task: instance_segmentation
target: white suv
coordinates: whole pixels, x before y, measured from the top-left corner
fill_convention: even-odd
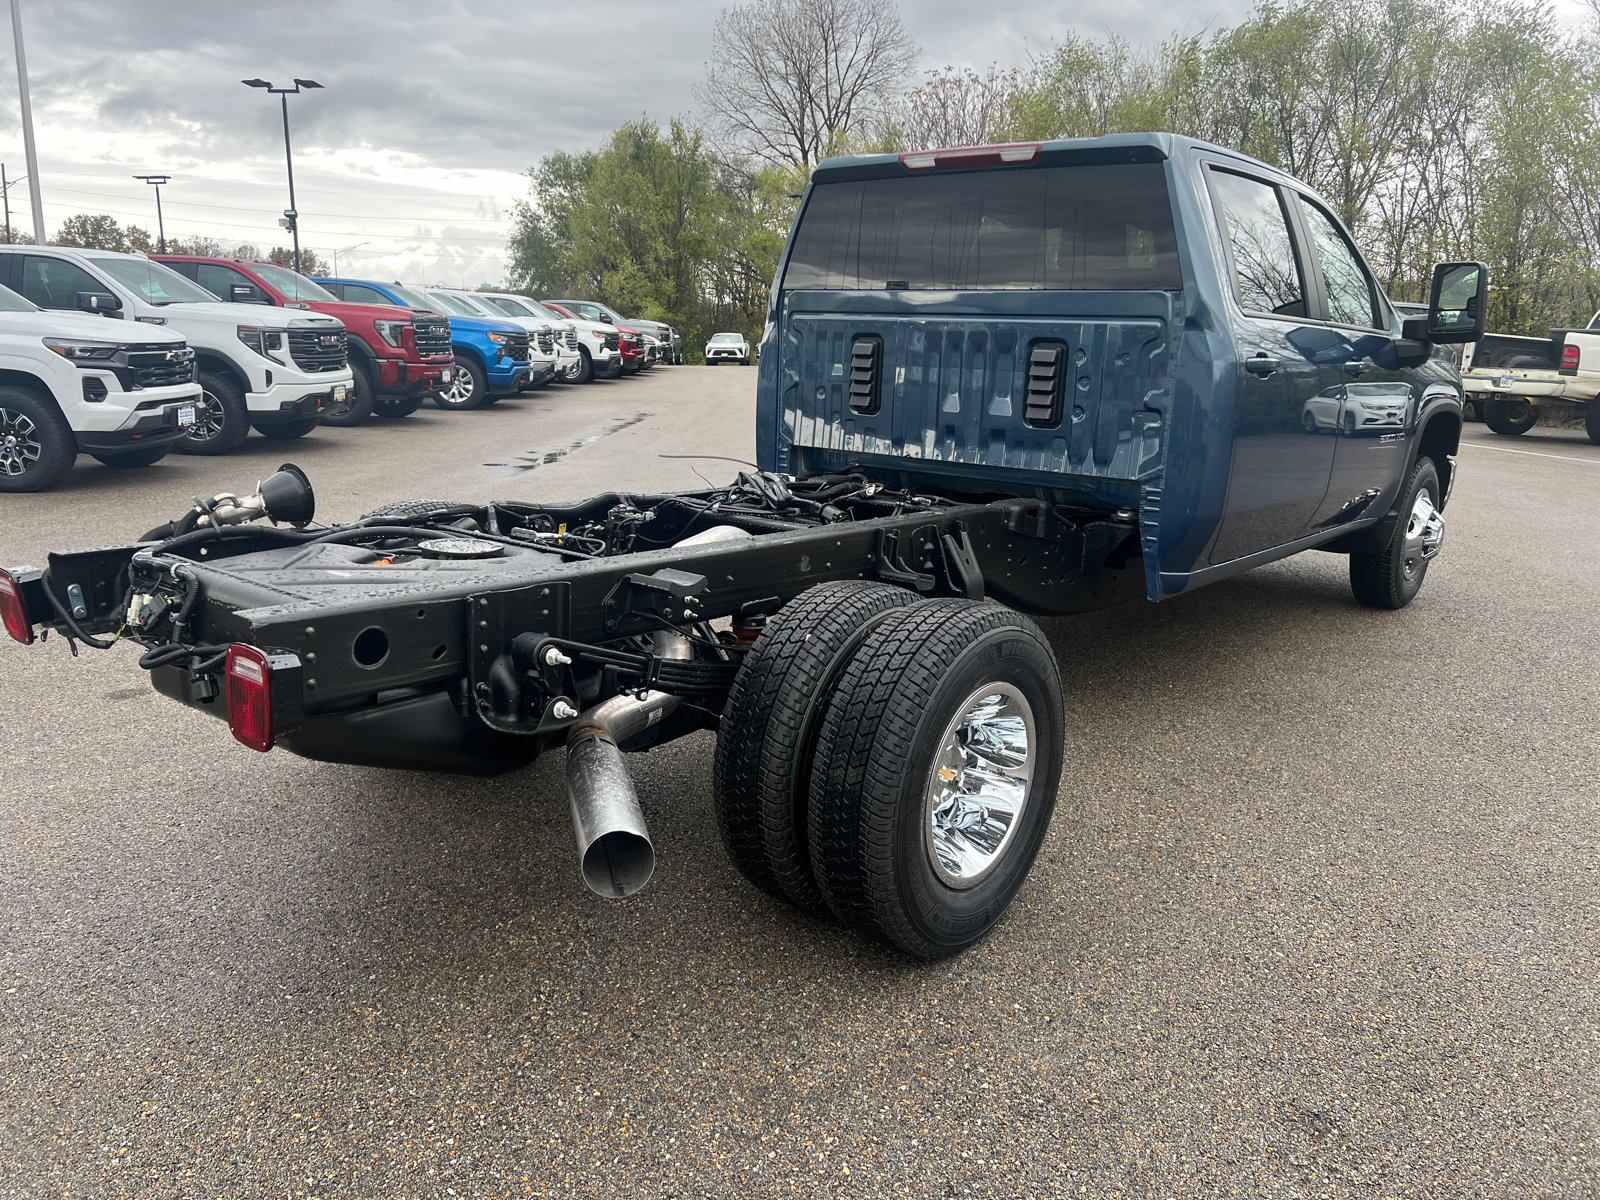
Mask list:
[[[45,311],[6,287],[0,286],[0,442],[0,493],[41,491],[65,479],[79,453],[86,453],[109,466],[144,467],[163,458],[196,418],[200,400],[194,353],[177,333],[165,329],[115,324],[85,313]]]
[[[180,335],[197,354],[203,401],[196,420],[174,448],[192,454],[225,454],[242,444],[252,427],[272,438],[296,438],[312,432],[324,407],[341,403],[352,384],[344,325],[336,319],[307,311],[265,307],[244,312],[167,267],[140,254],[56,247],[0,246],[0,283],[45,309],[98,312],[107,336],[132,341],[129,330],[165,327]],[[119,318],[127,324],[118,331],[105,318]]]
[[[583,369],[582,356],[579,351],[580,326],[586,324],[548,310],[530,298],[510,293],[477,291],[472,293],[473,299],[480,305],[490,307],[500,314],[519,319],[532,317],[548,322],[555,332],[558,358],[555,377],[567,382],[576,382]]]
[[[705,357],[707,365],[716,365],[721,362],[732,361],[745,365],[750,363],[750,349],[743,334],[731,332],[723,332],[712,335],[705,348]]]

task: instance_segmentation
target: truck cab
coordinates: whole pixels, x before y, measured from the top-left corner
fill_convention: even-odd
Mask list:
[[[800,476],[858,467],[907,487],[977,495],[999,491],[1137,517],[1137,536],[1125,553],[1143,557],[1148,598],[1156,601],[1306,548],[1369,551],[1416,508],[1441,529],[1462,419],[1461,381],[1452,364],[1432,355],[1423,322],[1404,323],[1330,205],[1307,186],[1254,159],[1185,137],[1145,134],[938,152],[826,159],[814,173],[777,275],[760,356],[757,453],[764,468]],[[1464,266],[1451,279],[1480,307],[1487,271]],[[1461,330],[1433,329],[1434,341],[1462,340]],[[1430,479],[1414,487],[1419,461],[1433,464]]]
[[[78,311],[94,297],[101,315],[174,330],[197,352],[202,398],[199,414],[174,447],[184,453],[208,455],[228,453],[242,444],[252,428],[271,438],[298,438],[314,430],[323,412],[346,402],[353,379],[348,363],[345,328],[338,319],[307,311],[260,309],[252,312],[218,300],[214,294],[146,255],[61,247],[0,246],[0,283],[46,309]]]
[[[413,310],[398,315],[390,303],[351,302],[282,264],[175,255],[151,255],[227,302],[320,312],[340,320],[348,332],[354,386],[346,402],[322,414],[322,423],[341,427],[359,424],[374,414],[393,417],[407,415],[426,397],[452,381],[454,359],[450,350],[448,322],[435,314]]]

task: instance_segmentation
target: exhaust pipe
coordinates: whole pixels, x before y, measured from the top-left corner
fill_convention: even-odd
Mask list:
[[[641,890],[653,874],[654,853],[650,835],[619,745],[658,723],[679,706],[679,697],[651,690],[642,697],[616,696],[589,709],[572,727],[568,736],[566,781],[583,880],[592,893],[607,898],[622,898]],[[689,641],[679,634],[664,631],[655,634],[655,652],[664,658],[687,659],[693,655]]]

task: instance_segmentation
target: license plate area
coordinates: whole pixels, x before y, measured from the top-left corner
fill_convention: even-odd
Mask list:
[[[177,410],[177,424],[179,428],[191,428],[196,422],[196,407],[192,405],[184,405]]]

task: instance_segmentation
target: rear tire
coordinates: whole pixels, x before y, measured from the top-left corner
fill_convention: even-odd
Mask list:
[[[485,401],[487,393],[487,382],[484,368],[474,359],[459,355],[455,362],[455,374],[451,384],[442,388],[432,396],[435,406],[450,411],[469,411],[481,407]]]
[[[1496,398],[1486,398],[1479,401],[1485,424],[1495,433],[1510,436],[1520,436],[1535,426],[1538,418],[1537,410],[1527,401],[1507,401]]]
[[[352,362],[353,380],[344,406],[324,412],[319,419],[322,424],[334,427],[349,427],[361,424],[372,415],[377,401],[376,387],[367,366],[361,363]]]
[[[76,439],[68,423],[54,404],[23,388],[0,386],[0,493],[25,493],[45,490],[61,482],[71,470],[77,454]]]
[[[216,373],[201,372],[202,398],[196,407],[197,422],[186,435],[173,445],[178,452],[191,455],[214,456],[230,453],[244,443],[250,431],[249,416],[243,392],[230,377]]]
[[[1442,546],[1445,520],[1438,510],[1442,502],[1438,471],[1431,458],[1419,458],[1397,510],[1402,514],[1385,549],[1378,553],[1350,553],[1349,573],[1352,591],[1358,602],[1369,607],[1397,610],[1409,604],[1420,590],[1429,565]]]
[[[260,426],[256,426],[257,432],[270,439],[281,440],[295,439],[305,436],[317,428],[319,424],[326,423],[325,418],[310,418],[297,421]]]
[[[172,451],[173,445],[169,443],[156,447],[150,447],[124,453],[112,454],[91,453],[90,456],[106,466],[121,468],[139,468],[149,466],[164,459]]]
[[[811,872],[806,819],[813,756],[830,695],[855,650],[881,615],[914,602],[916,594],[877,582],[847,581],[814,586],[783,608],[768,624],[744,658],[722,715],[713,766],[713,806],[724,845],[741,872],[757,887],[808,912],[820,915],[828,910]]]
[[[809,845],[818,888],[842,922],[916,957],[935,959],[959,953],[996,925],[1029,873],[1053,811],[1061,771],[1064,718],[1059,675],[1049,643],[1030,619],[990,602],[925,601],[891,612],[867,635],[835,687],[821,730],[809,797]]]

